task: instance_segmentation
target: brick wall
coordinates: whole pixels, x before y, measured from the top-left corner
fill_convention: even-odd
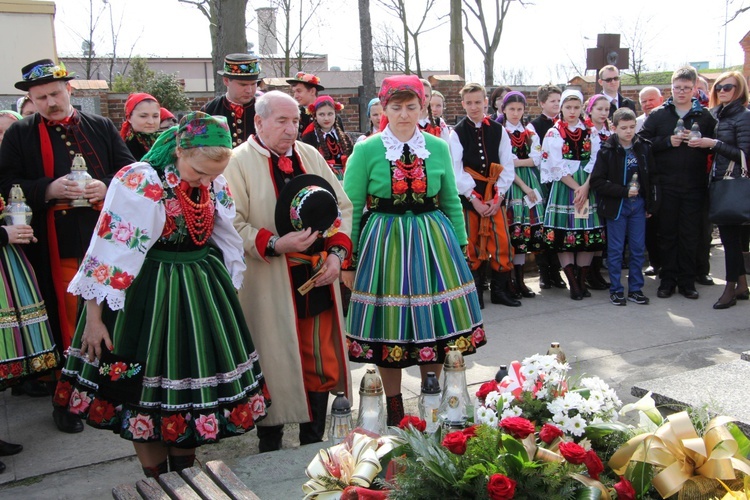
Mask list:
[[[446,97],[446,104],[444,112],[444,118],[448,124],[453,125],[465,114],[462,109],[459,92],[465,83],[463,79],[454,75],[440,75],[429,77],[434,89],[439,91]],[[79,97],[98,97],[100,102],[101,114],[108,117],[119,127],[123,123],[125,113],[124,106],[128,94],[109,93],[97,91],[76,90],[74,96]],[[358,97],[357,89],[333,89],[326,95],[331,95],[336,101],[345,104],[344,110],[340,113],[345,129],[350,132],[356,132],[359,128],[359,108],[356,101],[351,102]],[[537,86],[517,86],[513,89],[523,92],[527,99],[527,113],[528,119],[532,119],[542,113],[537,98]],[[213,94],[202,92],[188,94],[192,104],[191,110],[196,110],[214,98]],[[621,88],[621,93],[635,102],[639,114],[638,93],[643,86],[629,86]],[[595,90],[594,84],[582,84],[582,91],[585,97],[592,96]],[[660,88],[665,99],[671,95],[671,89],[669,85],[656,86]],[[279,90],[290,94],[290,87],[286,86],[270,87],[266,90]]]

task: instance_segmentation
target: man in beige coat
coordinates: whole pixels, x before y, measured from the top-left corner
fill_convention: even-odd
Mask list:
[[[258,428],[261,452],[280,449],[284,423],[300,423],[300,444],[322,441],[329,393],[342,390],[349,394],[350,382],[338,277],[341,265],[351,255],[351,227],[352,205],[338,181],[317,149],[296,141],[300,111],[295,100],[283,93],[271,90],[257,100],[255,118],[256,134],[236,148],[225,173],[236,203],[237,213],[234,224],[243,239],[247,265],[244,286],[238,294],[259,355],[264,361],[264,373],[273,402],[266,417]],[[277,199],[286,182],[300,174],[314,174],[324,178],[334,189],[342,216],[339,232],[328,238],[321,238],[309,228],[279,236],[274,218]],[[315,300],[300,296],[297,288],[302,284],[291,269],[301,262],[311,265],[322,259],[323,274],[316,279]]]

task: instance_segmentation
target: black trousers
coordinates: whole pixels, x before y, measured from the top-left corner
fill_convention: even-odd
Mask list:
[[[744,259],[742,254],[743,250],[743,229],[747,226],[737,225],[719,225],[720,238],[724,247],[724,253],[726,272],[726,281],[731,282],[737,282],[740,276],[745,274]]]
[[[713,225],[709,220],[708,216],[709,206],[708,197],[706,197],[700,216],[700,230],[696,258],[696,275],[706,275],[710,274],[710,253],[712,237]]]
[[[662,202],[659,215],[659,257],[662,265],[660,275],[662,282],[662,287],[671,287],[677,285],[689,289],[694,288],[696,272],[696,257],[702,226],[701,222],[702,213],[707,195],[706,189],[682,192],[672,191],[665,188],[662,191]]]
[[[299,437],[301,445],[309,444],[323,441],[324,436],[329,392],[316,392],[308,391],[307,395],[312,415],[312,421],[299,424]],[[284,425],[266,426],[258,425],[257,430],[259,441],[259,449],[261,453],[281,449],[283,436]]]
[[[653,214],[650,218],[646,219],[646,231],[645,236],[646,248],[648,253],[649,263],[654,269],[658,269],[662,266],[659,257],[659,245],[658,230],[659,218],[658,214]]]

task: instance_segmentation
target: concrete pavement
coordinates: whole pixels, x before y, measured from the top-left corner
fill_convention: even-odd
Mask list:
[[[470,385],[478,385],[494,376],[498,366],[546,350],[551,341],[560,341],[576,374],[599,375],[616,390],[623,402],[634,401],[629,389],[637,382],[737,360],[741,352],[750,349],[750,302],[742,301],[729,310],[715,311],[710,307],[720,295],[724,282],[716,278],[724,275],[722,248],[713,249],[712,266],[716,287],[697,286],[701,299],[689,301],[678,294],[669,299],[656,299],[657,280],[647,277],[644,291],[651,299],[651,305],[641,306],[629,302],[627,307],[616,307],[609,304],[608,293],[592,291],[592,297],[581,301],[571,301],[566,290],[546,290],[533,299],[524,299],[522,308],[511,308],[489,304],[489,293],[484,314],[489,344],[467,359],[467,379]],[[111,498],[111,487],[124,482],[134,482],[143,476],[130,444],[110,433],[88,428],[81,434],[67,435],[56,431],[51,416],[51,402],[45,398],[13,397],[6,391],[0,395],[0,439],[23,443],[25,450],[18,456],[0,458],[9,467],[0,476],[0,499]],[[262,498],[301,498],[301,490],[295,489],[293,480],[288,491],[283,491],[269,475],[282,463],[299,465],[299,487],[303,483],[304,467],[314,454],[314,450],[281,451],[275,456],[253,457],[257,452],[257,439],[254,432],[247,436],[236,438],[199,450],[199,461],[222,459]],[[419,370],[413,367],[404,373],[403,386],[407,407],[415,408],[415,399],[419,392]],[[355,393],[366,365],[353,365],[352,377]],[[297,447],[296,430],[290,427],[285,436],[285,448]],[[528,278],[531,288],[539,292],[537,279]],[[355,395],[353,402],[355,409],[359,398]]]

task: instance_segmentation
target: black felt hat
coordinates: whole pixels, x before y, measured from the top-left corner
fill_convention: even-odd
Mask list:
[[[320,79],[316,75],[312,74],[308,74],[303,72],[298,72],[294,78],[288,79],[285,81],[291,85],[300,83],[308,85],[314,87],[319,91],[325,90],[325,87],[321,85]]]
[[[57,81],[68,81],[75,78],[75,73],[69,73],[62,62],[57,65],[52,59],[43,59],[30,63],[22,68],[22,80],[14,84],[16,88],[23,91],[28,91],[31,87]]]
[[[341,216],[336,195],[330,183],[320,176],[311,174],[304,174],[294,178],[284,186],[277,200],[275,211],[275,223],[278,234],[282,236],[294,231],[301,231],[309,227],[314,231],[322,232],[324,236],[329,236],[337,231],[341,221]]]
[[[217,74],[231,79],[250,80],[257,80],[261,70],[260,61],[257,55],[251,54],[234,53],[225,56],[223,71],[218,69]]]

